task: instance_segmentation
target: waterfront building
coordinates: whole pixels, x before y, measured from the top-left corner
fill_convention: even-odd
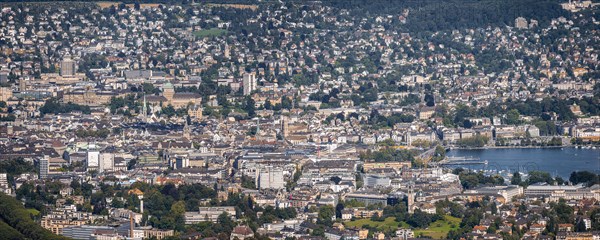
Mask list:
[[[529,197],[534,196],[549,196],[556,191],[562,191],[565,193],[574,193],[583,188],[584,188],[583,184],[573,185],[550,185],[543,183],[539,183],[541,184],[534,184],[527,187],[524,191],[525,196]]]

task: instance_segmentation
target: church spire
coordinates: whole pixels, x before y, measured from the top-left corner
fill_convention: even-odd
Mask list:
[[[186,119],[183,129],[183,138],[188,139],[190,139],[191,135],[191,129],[187,122],[187,121]]]
[[[144,121],[146,121],[147,115],[147,107],[146,96],[144,93],[143,99],[143,103],[142,112],[144,113],[142,113],[144,117]]]

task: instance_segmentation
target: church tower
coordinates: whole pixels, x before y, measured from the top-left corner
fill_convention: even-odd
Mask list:
[[[189,140],[191,137],[191,128],[188,124],[186,120],[185,123],[185,124],[183,128],[183,135],[182,137]]]
[[[413,186],[411,183],[409,186],[407,197],[408,198],[407,201],[408,213],[412,214],[413,212],[414,214],[414,205],[415,195],[414,191]]]
[[[142,113],[141,113],[143,117],[144,118],[142,118],[144,122],[147,122],[147,107],[146,96],[144,93],[143,100]]]
[[[282,115],[281,122],[281,133],[284,139],[286,139],[289,135],[289,125],[287,117],[283,116]]]
[[[166,83],[163,87],[163,96],[166,98],[169,103],[172,102],[174,94],[175,94],[174,88],[172,84],[170,83]]]

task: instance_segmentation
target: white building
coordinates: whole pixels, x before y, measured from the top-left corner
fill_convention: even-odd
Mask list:
[[[48,177],[49,171],[49,159],[45,157],[39,160],[39,175],[40,179],[44,179]]]
[[[404,228],[396,230],[396,235],[399,239],[404,240],[415,237],[414,233],[411,229],[407,229]]]
[[[99,166],[99,164],[100,152],[95,150],[89,150],[87,153],[86,162],[88,170],[88,171],[92,170],[96,170]]]
[[[6,194],[11,194],[11,188],[9,184],[8,185],[7,177],[7,173],[0,173],[0,192],[2,192]]]
[[[199,207],[199,212],[185,212],[184,216],[185,220],[185,224],[195,224],[201,222],[217,222],[219,216],[223,213],[227,213],[227,215],[233,218],[236,216],[236,212],[235,207]]]
[[[75,75],[76,71],[76,62],[69,58],[65,58],[60,64],[60,75],[63,76],[71,76]]]
[[[571,193],[575,193],[580,190],[584,188],[583,184],[573,185],[557,185],[539,184],[535,184],[527,187],[524,192],[525,196],[550,196],[552,193],[557,192],[565,193],[566,194]]]
[[[387,187],[391,186],[391,180],[388,176],[370,174],[365,176],[365,186],[370,188],[373,187]]]
[[[285,187],[284,174],[282,168],[276,168],[269,166],[264,168],[259,169],[257,173],[257,178],[256,182],[258,183],[258,189],[281,189]]]
[[[246,95],[250,95],[252,91],[256,90],[257,86],[257,84],[256,75],[253,73],[245,73],[243,76],[243,94]]]
[[[114,154],[110,153],[101,153],[99,156],[99,173],[102,173],[106,171],[112,171],[114,168]]]
[[[510,201],[513,197],[523,195],[524,192],[523,187],[516,185],[511,185],[507,186],[500,186],[482,187],[474,190],[471,192],[482,194],[488,194],[493,195],[498,194],[496,195],[501,195],[505,200]]]

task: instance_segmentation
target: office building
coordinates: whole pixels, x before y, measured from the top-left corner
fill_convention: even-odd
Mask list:
[[[0,192],[2,192],[6,194],[11,194],[12,190],[10,185],[9,184],[7,180],[7,174],[5,173],[0,173]]]
[[[491,186],[478,188],[471,191],[473,193],[488,195],[497,195],[502,196],[505,200],[506,201],[511,201],[512,198],[518,196],[523,195],[524,192],[523,187],[516,185],[510,185],[508,186]]]
[[[387,187],[391,186],[391,179],[387,176],[382,175],[368,174],[369,175],[365,175],[365,186],[368,187],[372,188],[379,187]]]
[[[535,184],[527,187],[524,191],[525,196],[529,197],[536,196],[549,196],[556,191],[558,191],[566,193],[574,193],[584,188],[585,187],[581,184],[577,185],[557,185],[539,184]]]
[[[257,84],[256,75],[253,73],[245,73],[243,76],[243,94],[246,95],[250,95],[252,91],[256,90],[257,86]]]
[[[387,206],[387,204],[388,200],[386,195],[379,194],[359,193],[350,193],[345,196],[345,201],[349,201],[354,200],[361,202],[368,206],[368,205],[377,204],[381,204],[381,206]]]
[[[217,222],[219,216],[223,213],[227,213],[230,217],[234,218],[236,216],[236,212],[235,207],[199,207],[199,212],[186,212],[184,215],[185,220],[185,224],[195,224],[201,222]]]
[[[90,149],[87,153],[86,164],[88,172],[89,171],[94,170],[98,170],[99,164],[100,153],[99,151]]]
[[[62,235],[73,239],[80,240],[86,240],[91,239],[92,235],[98,236],[99,235],[116,235],[116,231],[113,227],[98,226],[82,225],[80,226],[72,226],[66,227],[62,229]]]
[[[269,166],[258,170],[257,174],[258,178],[256,182],[258,183],[258,189],[282,189],[285,187],[285,183],[284,178],[283,169],[279,168],[275,168],[273,167]]]
[[[102,173],[106,171],[113,171],[114,167],[114,154],[110,153],[101,153],[99,156],[99,173]]]
[[[48,177],[49,171],[49,158],[45,157],[39,160],[39,175],[40,179],[45,179]]]
[[[282,116],[281,119],[281,134],[284,139],[288,137],[289,135],[289,121],[288,117],[284,116]]]
[[[60,64],[60,75],[63,76],[74,76],[76,72],[76,62],[69,58],[65,58]]]

